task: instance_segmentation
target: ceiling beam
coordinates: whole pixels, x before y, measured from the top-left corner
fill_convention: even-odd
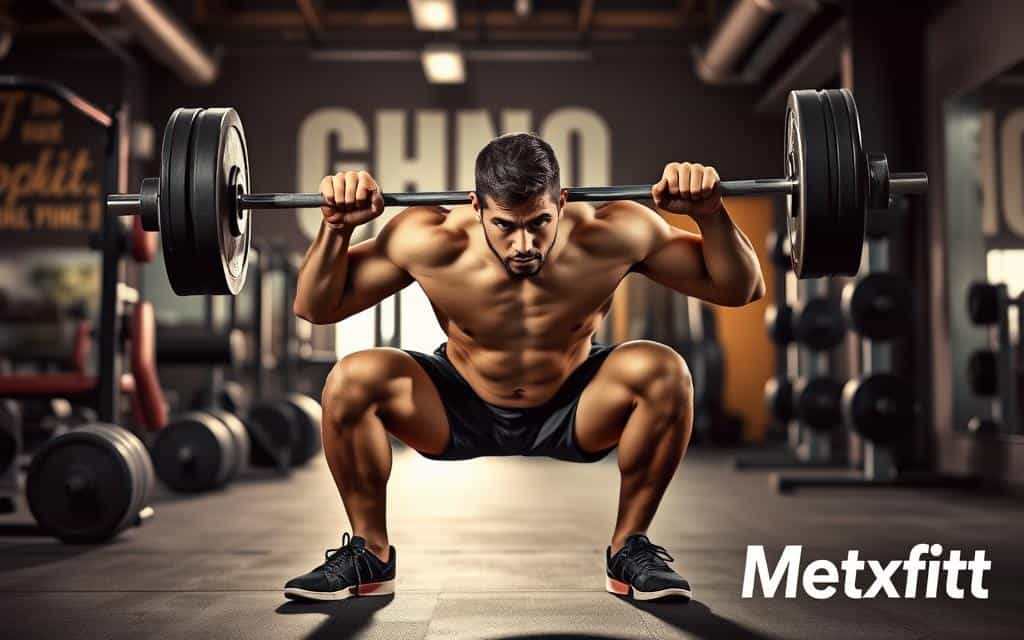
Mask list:
[[[311,36],[316,40],[320,40],[324,32],[324,22],[319,8],[314,4],[314,0],[296,0],[296,3],[305,25]]]
[[[585,35],[590,31],[594,15],[595,0],[581,0],[578,16],[576,29],[581,34]]]

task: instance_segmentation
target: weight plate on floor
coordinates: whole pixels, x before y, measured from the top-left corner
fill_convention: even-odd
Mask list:
[[[903,379],[895,375],[886,373],[877,373],[849,380],[843,388],[842,399],[842,413],[845,424],[866,439],[877,444],[888,444],[905,435],[912,426],[914,415],[913,391]]]
[[[0,399],[0,477],[10,470],[16,461],[20,448],[20,437],[22,420],[20,407],[16,401],[8,399]]]
[[[912,320],[912,290],[908,279],[900,275],[889,273],[872,273],[846,285],[842,297],[843,314],[853,329],[862,336],[874,340],[886,340],[905,335],[909,332]]]
[[[321,422],[322,412],[320,403],[310,396],[298,393],[293,393],[286,396],[286,400],[297,410],[299,419],[298,428],[296,433],[297,439],[292,449],[292,466],[298,466],[305,464],[317,454],[322,448]]]
[[[249,403],[249,395],[245,386],[235,381],[225,381],[220,386],[219,391],[213,399],[210,387],[202,387],[194,393],[190,405],[192,410],[199,410],[222,409],[236,415],[243,415],[248,411]]]
[[[293,454],[292,450],[299,438],[298,434],[300,417],[296,408],[286,401],[260,402],[253,406],[245,420],[245,424],[250,434],[250,440],[252,445],[250,461],[254,467],[290,467]]]
[[[199,492],[222,486],[236,467],[237,452],[234,438],[223,422],[205,412],[190,412],[177,417],[161,430],[152,446],[152,456],[157,476],[171,489],[181,492]]]
[[[838,427],[841,423],[842,418],[841,409],[842,385],[834,379],[824,377],[800,378],[794,386],[794,400],[795,414],[803,424],[815,431],[826,431]]]
[[[197,118],[190,148],[189,181],[191,196],[190,209],[195,227],[196,266],[206,274],[200,290],[194,290],[196,294],[236,294],[243,288],[246,277],[251,240],[252,222],[248,211],[235,207],[237,195],[248,192],[249,172],[245,139],[241,122],[236,112],[229,108],[204,109]]]
[[[67,542],[96,542],[108,539],[135,521],[147,497],[144,468],[130,439],[136,437],[119,427],[102,423],[76,428],[49,441],[34,457],[29,469],[26,487],[26,497],[31,511],[42,530]]]
[[[235,467],[231,470],[228,480],[233,479],[241,472],[248,463],[251,453],[251,445],[248,432],[243,422],[234,414],[222,409],[212,409],[207,412],[222,422],[229,430],[234,440],[236,453],[235,458]]]

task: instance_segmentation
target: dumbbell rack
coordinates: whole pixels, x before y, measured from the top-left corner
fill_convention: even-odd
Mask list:
[[[977,283],[971,287],[972,298],[976,288],[983,288],[995,295],[993,300],[987,301],[993,309],[980,309],[989,312],[988,317],[980,317],[975,309],[970,310],[973,324],[988,330],[990,343],[995,342],[995,394],[991,401],[992,407],[991,420],[973,419],[968,427],[972,432],[988,435],[997,432],[1020,433],[1022,428],[1020,403],[1021,395],[1017,377],[1019,371],[1018,356],[1019,345],[1024,339],[1024,294],[1011,297],[1005,284],[987,284]],[[1009,310],[1012,306],[1017,310],[1016,326],[1017,344],[1012,342]],[[971,375],[991,375],[986,371],[974,371]],[[975,352],[971,359],[977,358],[986,351]],[[970,300],[969,307],[977,303]]]
[[[801,487],[825,487],[858,486],[891,482],[896,478],[897,473],[892,454],[888,449],[879,446],[868,440],[863,440],[862,470],[850,474],[833,473],[826,475],[794,475],[776,474],[773,479],[776,489],[781,493],[789,493]],[[860,339],[862,372],[887,371],[892,370],[892,344],[887,341]],[[890,271],[888,238],[868,239],[864,259],[864,267],[869,273]]]

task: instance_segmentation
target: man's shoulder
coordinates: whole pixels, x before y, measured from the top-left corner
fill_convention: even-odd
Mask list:
[[[633,260],[643,254],[643,249],[649,242],[658,224],[664,223],[658,213],[639,203],[628,200],[608,202],[596,208],[591,207],[589,216],[581,211],[578,215],[573,236],[584,249],[604,254],[616,253]]]
[[[447,260],[452,252],[461,250],[466,233],[461,223],[463,216],[459,208],[449,210],[440,206],[413,206],[403,210],[390,219],[377,236],[377,240],[393,258],[407,264],[423,262],[434,263]]]

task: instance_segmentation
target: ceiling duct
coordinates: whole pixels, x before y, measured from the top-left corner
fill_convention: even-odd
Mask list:
[[[99,12],[117,15],[121,22],[131,30],[137,42],[151,54],[154,59],[173,70],[183,82],[193,85],[208,85],[216,80],[219,69],[218,61],[206,50],[198,39],[181,20],[159,0],[76,0],[75,5],[81,11]]]
[[[780,58],[820,9],[818,0],[737,0],[712,34],[706,47],[696,52],[695,60],[696,72],[704,82],[715,85],[730,84],[753,84],[762,81],[765,74]]]

